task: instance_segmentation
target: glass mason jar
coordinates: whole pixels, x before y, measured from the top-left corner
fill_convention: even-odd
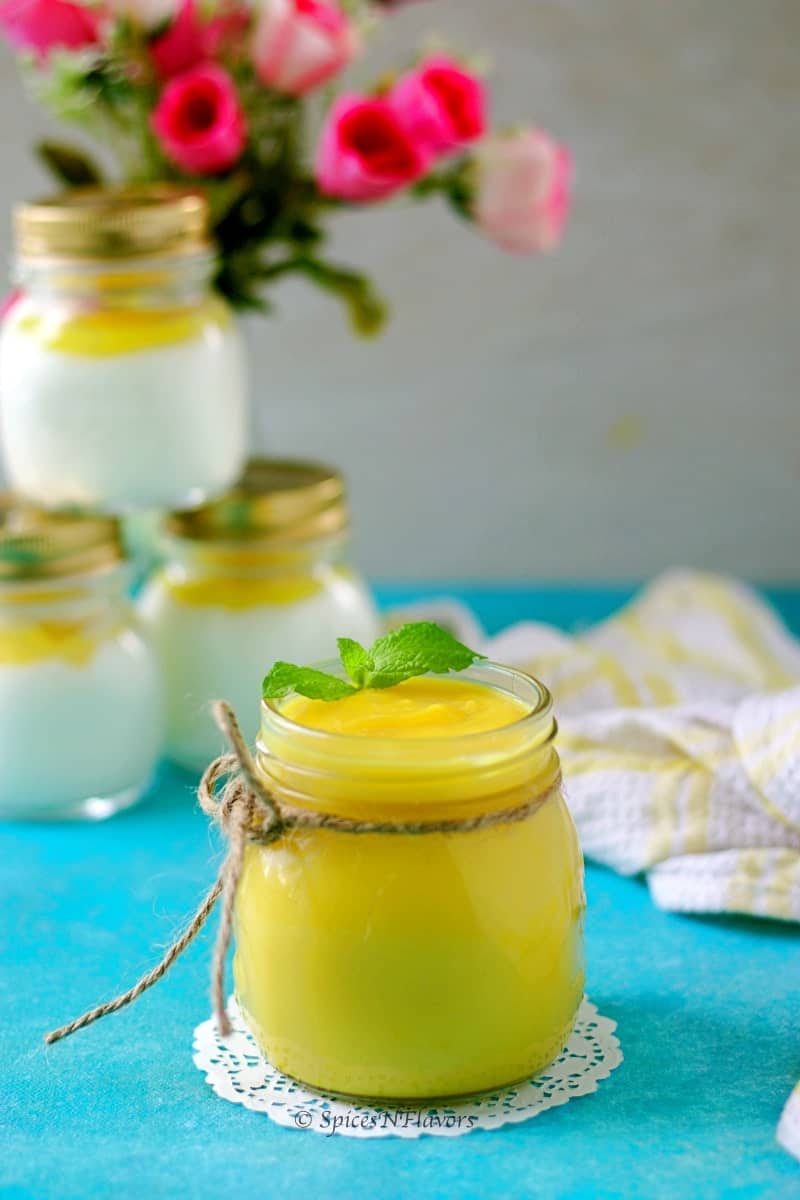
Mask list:
[[[0,817],[32,818],[105,817],[135,802],[146,789],[159,753],[162,727],[160,686],[157,664],[125,600],[126,571],[117,522],[109,518],[51,515],[2,496],[0,506]]]
[[[240,715],[245,736],[252,744],[258,729],[258,708],[253,699],[260,695],[263,676],[276,658],[307,662],[336,653],[336,637],[347,636],[369,644],[380,632],[378,613],[365,583],[347,562],[349,515],[340,474],[318,464],[287,460],[254,459],[249,463],[239,485],[202,507],[173,513],[165,522],[166,564],[143,589],[138,608],[161,662],[167,697],[167,753],[175,761],[193,771],[203,770],[225,747],[210,714],[210,701],[224,698]]]
[[[22,205],[17,212],[16,296],[7,311],[0,334],[0,421],[7,473],[15,491],[46,507],[73,505],[115,512],[195,503],[229,485],[242,470],[247,432],[247,386],[244,351],[239,331],[227,306],[210,288],[215,262],[209,239],[206,200],[196,194],[161,186],[130,190],[81,190],[51,201]]]
[[[522,820],[456,832],[357,834],[328,829],[293,830],[268,847],[249,843],[237,895],[235,975],[237,998],[248,1025],[273,1066],[307,1084],[343,1095],[396,1100],[416,1100],[473,1095],[532,1076],[556,1057],[568,1039],[583,992],[583,863],[575,829],[560,790],[555,722],[547,689],[525,674],[483,662],[458,676],[514,695],[528,706],[523,718],[501,728],[462,736],[402,737],[343,736],[296,724],[280,711],[290,700],[263,703],[257,766],[270,792],[285,804],[360,820],[425,821],[464,818],[510,809],[542,796],[542,804]]]

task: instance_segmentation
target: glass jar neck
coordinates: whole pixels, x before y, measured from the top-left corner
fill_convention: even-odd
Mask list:
[[[0,624],[7,626],[71,620],[91,623],[107,621],[124,604],[129,574],[128,564],[121,564],[111,569],[89,574],[41,579],[0,581]]]
[[[173,582],[185,580],[225,578],[277,580],[289,577],[311,575],[326,567],[341,564],[344,560],[348,539],[338,536],[313,541],[281,542],[277,540],[273,543],[255,538],[237,541],[202,541],[172,537],[165,542],[166,560],[165,571]]]
[[[17,260],[14,273],[15,282],[29,295],[42,301],[83,302],[100,304],[104,307],[169,307],[198,303],[210,289],[215,263],[213,255],[204,253],[159,259],[109,259],[101,261],[63,260]]]
[[[262,721],[257,747],[257,765],[267,786],[283,803],[356,819],[405,820],[459,819],[516,807],[538,796],[549,796],[558,784],[560,765],[554,742],[556,726],[549,694],[541,684],[523,673],[491,663],[481,663],[460,674],[458,678],[503,692],[523,702],[527,710],[519,720],[499,728],[469,735],[404,738],[340,735],[296,724],[280,711],[286,701],[262,703]],[[322,669],[342,674],[339,664],[325,663]]]

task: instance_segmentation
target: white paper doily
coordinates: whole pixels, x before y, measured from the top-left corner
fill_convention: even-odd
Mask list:
[[[234,1033],[224,1039],[219,1036],[213,1018],[195,1028],[193,1060],[218,1096],[267,1115],[273,1122],[286,1127],[359,1138],[394,1136],[413,1139],[424,1134],[453,1137],[478,1129],[490,1129],[530,1119],[541,1112],[597,1090],[598,1086],[624,1059],[614,1031],[617,1023],[599,1014],[595,1005],[584,997],[566,1048],[546,1071],[528,1081],[464,1103],[414,1106],[375,1106],[352,1103],[314,1091],[280,1073],[266,1061],[244,1023],[235,1000],[231,999],[228,1009]]]

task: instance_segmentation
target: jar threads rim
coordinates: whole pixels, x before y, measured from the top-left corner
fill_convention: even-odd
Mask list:
[[[113,517],[67,510],[51,512],[27,503],[11,493],[0,493],[0,584],[77,576],[105,571],[123,562],[125,555],[120,523]]]
[[[522,671],[484,660],[451,677],[501,690],[525,702],[528,708],[519,718],[493,728],[465,734],[401,737],[343,734],[302,725],[281,712],[281,701],[262,700],[262,723],[256,745],[256,766],[266,785],[281,803],[349,818],[399,820],[401,813],[416,821],[446,820],[516,807],[555,789],[561,771],[554,741],[557,731],[550,694],[544,685]],[[325,662],[317,668],[343,674],[341,663]]]
[[[20,204],[14,210],[16,252],[22,262],[48,261],[52,262],[122,260],[149,257],[182,257],[211,251],[208,204],[201,192],[166,184],[111,188],[79,188],[51,197]]]
[[[350,523],[344,480],[338,471],[326,465],[306,460],[258,457],[249,460],[239,481],[225,493],[195,508],[175,511],[168,515],[164,524],[164,532],[182,543],[212,546],[221,550],[277,546],[327,539],[346,532]]]

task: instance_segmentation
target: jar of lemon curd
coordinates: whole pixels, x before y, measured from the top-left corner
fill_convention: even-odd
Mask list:
[[[0,809],[0,818],[103,818],[137,801],[149,785],[160,749],[162,731],[161,688],[157,662],[125,599],[128,575],[117,521],[106,517],[51,514],[0,495]]]
[[[165,521],[163,547],[165,561],[140,594],[138,609],[161,662],[167,697],[167,754],[188,769],[200,772],[224,747],[211,715],[211,702],[224,697],[239,713],[247,740],[254,741],[258,728],[258,709],[252,697],[260,695],[265,663],[277,659],[313,660],[335,653],[337,636],[348,636],[369,644],[381,631],[378,613],[365,582],[349,562],[349,516],[343,480],[339,473],[319,464],[293,460],[252,459],[238,484],[201,507],[172,513]]]
[[[8,307],[0,335],[0,417],[6,470],[15,491],[46,507],[73,505],[115,512],[193,504],[229,485],[242,469],[247,431],[247,386],[243,346],[230,310],[210,288],[215,262],[208,236],[208,210],[203,196],[162,185],[136,189],[76,191],[52,200],[22,205],[16,215],[18,293]]]
[[[257,765],[263,781],[282,804],[360,821],[427,823],[474,821],[469,827],[425,832],[346,832],[329,828],[294,828],[269,847],[249,842],[236,901],[234,970],[239,1007],[263,1051],[278,1069],[314,1087],[350,1096],[415,1101],[480,1093],[529,1077],[551,1062],[566,1043],[584,990],[582,855],[562,793],[551,700],[543,685],[516,671],[483,662],[456,676],[423,676],[383,690],[366,690],[331,703],[294,696],[263,703]]]

